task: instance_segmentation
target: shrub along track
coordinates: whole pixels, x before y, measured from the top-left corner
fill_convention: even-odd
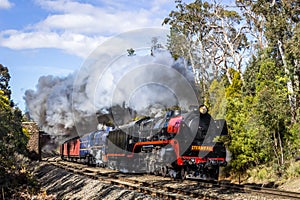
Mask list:
[[[139,174],[124,174],[111,169],[90,167],[82,164],[63,161],[57,158],[55,159],[49,159],[45,161],[50,164],[70,172],[84,176],[105,183],[118,186],[127,189],[150,195],[156,198],[167,199],[300,199],[300,193],[290,192],[267,188],[256,187],[252,186],[232,184],[222,181],[190,180],[181,181],[177,180],[172,180],[171,178],[151,175]]]

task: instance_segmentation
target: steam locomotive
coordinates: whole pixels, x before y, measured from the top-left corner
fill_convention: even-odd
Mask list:
[[[216,141],[216,137],[222,137],[228,134],[226,122],[224,119],[214,120],[210,115],[206,106],[203,105],[188,112],[184,112],[179,110],[168,110],[164,116],[152,118],[146,117],[115,128],[107,128],[83,135],[82,137],[76,137],[64,142],[60,148],[62,160],[82,161],[86,164],[112,168],[123,172],[140,173],[149,173],[183,179],[187,177],[194,177],[217,180],[219,175],[219,168],[226,165],[226,149],[224,145],[220,140]]]

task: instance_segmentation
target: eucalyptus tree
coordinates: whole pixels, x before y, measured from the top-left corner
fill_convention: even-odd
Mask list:
[[[217,55],[222,55],[219,64],[221,64],[222,69],[226,71],[229,82],[232,84],[232,78],[230,73],[230,69],[236,69],[240,74],[242,82],[243,80],[243,75],[242,71],[245,66],[245,60],[249,46],[248,40],[246,34],[248,31],[248,26],[243,23],[243,19],[240,15],[236,10],[229,10],[223,5],[215,3],[213,9],[213,16],[216,17],[216,24],[213,25],[213,32],[211,40],[215,45],[218,50]]]
[[[299,1],[293,0],[262,0],[258,1],[250,0],[237,0],[236,3],[238,7],[240,7],[242,12],[251,28],[251,35],[257,39],[258,43],[257,47],[261,49],[267,48],[269,52],[269,56],[275,61],[277,68],[284,68],[284,76],[286,80],[286,85],[290,107],[291,121],[292,123],[296,122],[297,114],[297,110],[299,107],[300,100],[299,95],[299,79],[300,65],[299,42],[299,32],[300,10],[300,5]]]
[[[169,24],[171,27],[171,52],[184,57],[191,64],[197,80],[203,80],[208,81],[209,78],[214,78],[219,77],[221,73],[225,72],[230,83],[232,83],[232,75],[229,73],[231,68],[238,70],[242,77],[242,70],[245,51],[249,46],[247,41],[246,32],[247,26],[240,26],[242,19],[238,12],[233,10],[227,10],[224,5],[221,4],[216,1],[209,3],[210,1],[195,0],[195,2],[188,4],[182,3],[182,1],[177,1],[177,11],[171,11],[168,17],[164,20],[163,24]],[[180,43],[186,41],[182,44],[173,45],[180,36],[175,37],[175,33],[179,34],[181,37]]]
[[[216,77],[218,71],[215,65],[211,65],[212,62],[210,62],[211,51],[209,47],[211,46],[210,38],[211,30],[210,24],[213,19],[211,10],[212,8],[212,4],[200,0],[196,0],[195,2],[188,4],[184,3],[181,1],[177,1],[177,6],[176,4],[177,11],[171,11],[168,17],[163,20],[163,25],[169,24],[171,26],[170,31],[169,48],[171,52],[175,58],[183,57],[186,62],[186,65],[191,67],[193,71],[195,79],[195,83],[200,85],[204,97],[203,102],[207,101],[205,96],[208,90],[208,86],[207,86],[209,79],[213,73]],[[206,69],[210,67],[214,69],[210,71]]]

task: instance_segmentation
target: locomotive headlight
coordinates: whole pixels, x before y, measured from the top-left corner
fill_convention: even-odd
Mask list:
[[[205,105],[201,105],[199,108],[200,113],[202,114],[206,114],[208,110],[208,109]]]

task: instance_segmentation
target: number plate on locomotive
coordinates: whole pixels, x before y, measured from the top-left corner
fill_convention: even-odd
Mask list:
[[[213,151],[213,146],[192,146],[191,149],[193,151]]]

